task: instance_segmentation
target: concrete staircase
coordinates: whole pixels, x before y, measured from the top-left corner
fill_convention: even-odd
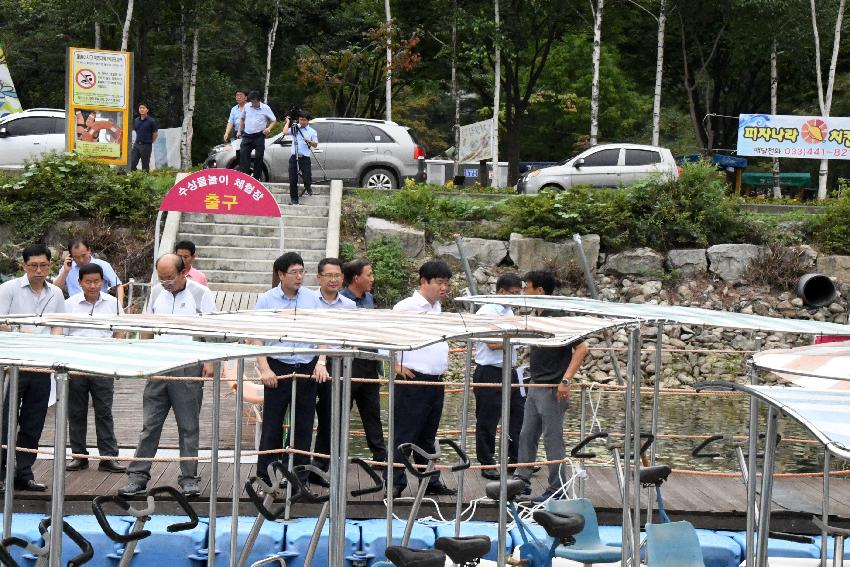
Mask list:
[[[280,255],[280,222],[278,218],[235,215],[182,214],[175,240],[191,240],[197,247],[195,266],[206,274],[212,291],[225,291],[263,292],[271,287],[273,261]],[[339,202],[335,206],[337,214],[331,214],[331,192],[329,186],[313,186],[313,196],[302,196],[298,206],[289,205],[288,184],[266,184],[282,209],[284,228],[284,251],[297,251],[303,257],[306,271],[304,285],[317,286],[316,274],[318,261],[327,256],[338,254]],[[331,246],[329,246],[329,227],[331,235]]]

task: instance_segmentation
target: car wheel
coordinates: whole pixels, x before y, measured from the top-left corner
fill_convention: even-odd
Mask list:
[[[392,171],[382,168],[379,168],[368,171],[361,180],[361,186],[365,188],[387,190],[396,189],[398,186],[395,175]]]
[[[551,190],[555,192],[559,192],[564,190],[561,186],[554,184],[548,184],[541,187],[540,191],[547,190]]]

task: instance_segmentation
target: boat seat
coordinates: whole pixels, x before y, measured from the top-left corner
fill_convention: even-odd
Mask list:
[[[434,549],[417,550],[401,546],[388,546],[385,551],[385,555],[392,563],[398,567],[444,567],[446,558],[446,554],[442,551]]]
[[[441,537],[436,540],[435,544],[435,548],[446,553],[453,563],[457,565],[461,565],[476,562],[489,552],[491,547],[491,541],[489,537],[485,536],[468,536],[466,537]]]
[[[523,480],[517,479],[507,480],[507,500],[511,501],[524,492],[526,488],[526,484]],[[485,487],[485,493],[488,498],[492,500],[498,501],[500,493],[500,481],[494,481],[486,483]]]
[[[580,532],[584,529],[584,520],[583,516],[576,514],[559,514],[546,511],[540,510],[533,513],[534,521],[544,528],[544,529],[549,536],[559,540],[572,539],[572,536]]]
[[[649,467],[641,468],[639,475],[640,484],[645,487],[652,486],[659,486],[666,481],[673,469],[666,465],[660,465]]]
[[[700,541],[694,528],[689,522],[682,521],[662,524],[646,524],[647,548],[647,567],[704,567],[704,563]]]

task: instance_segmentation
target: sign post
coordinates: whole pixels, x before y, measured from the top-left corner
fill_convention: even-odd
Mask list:
[[[131,127],[132,53],[68,47],[67,64],[66,115],[66,147],[79,155],[114,165],[127,165],[129,161],[129,134]]]

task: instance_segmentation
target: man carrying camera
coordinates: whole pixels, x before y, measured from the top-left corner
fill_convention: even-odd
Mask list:
[[[292,118],[297,119],[297,124],[292,125],[291,132],[293,141],[289,165],[290,191],[290,204],[299,205],[298,182],[298,174],[301,173],[306,195],[312,195],[311,184],[312,180],[311,173],[311,163],[310,159],[311,149],[318,146],[318,138],[317,133],[309,124],[309,116],[305,111],[297,110],[292,113]]]
[[[256,91],[252,91],[248,96],[249,104],[245,105],[242,115],[239,131],[241,132],[240,159],[240,169],[247,174],[250,170],[250,161],[252,150],[254,154],[253,177],[259,180],[262,174],[266,137],[276,124],[276,118],[269,106],[262,102],[261,95]]]

